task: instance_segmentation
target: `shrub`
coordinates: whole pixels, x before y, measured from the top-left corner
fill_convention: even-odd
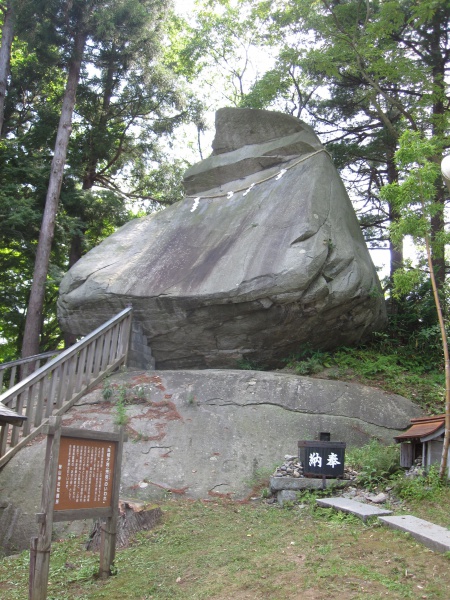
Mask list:
[[[394,483],[394,492],[401,498],[405,500],[429,500],[436,499],[448,484],[440,479],[439,474],[439,466],[433,465],[428,470],[417,476],[402,476]]]
[[[385,446],[373,438],[370,443],[360,448],[353,448],[348,451],[346,461],[348,465],[358,472],[357,483],[370,489],[388,481],[397,473],[401,470],[399,455],[399,445],[393,445]]]

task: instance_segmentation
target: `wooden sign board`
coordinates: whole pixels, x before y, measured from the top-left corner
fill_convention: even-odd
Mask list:
[[[39,527],[39,536],[32,538],[30,556],[29,600],[46,600],[47,594],[50,553],[53,522],[91,518],[104,518],[100,554],[100,577],[104,578],[110,575],[115,555],[116,532],[123,444],[125,438],[123,427],[117,433],[108,433],[61,427],[61,416],[49,418],[41,510],[37,515]]]
[[[79,438],[75,437],[65,437],[63,432],[60,441],[54,507],[54,511],[65,510],[90,509],[111,507],[116,449],[116,443],[112,441],[105,441]]]
[[[346,444],[343,442],[319,441],[298,441],[299,455],[299,459],[303,467],[303,474],[306,476],[316,476],[337,478],[344,476],[344,465]]]

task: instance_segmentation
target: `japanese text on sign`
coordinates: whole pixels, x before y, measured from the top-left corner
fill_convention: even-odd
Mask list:
[[[317,452],[313,452],[309,454],[309,466],[317,467],[322,468],[322,463],[323,457]],[[328,456],[326,465],[333,468],[337,465],[341,464],[336,453],[331,452]]]
[[[114,442],[93,440],[65,437],[61,437],[58,464],[54,510],[63,510],[108,507],[111,501],[113,478],[113,470],[116,446]]]

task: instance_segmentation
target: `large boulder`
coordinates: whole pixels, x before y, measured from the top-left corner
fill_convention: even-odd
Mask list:
[[[227,108],[217,112],[213,155],[189,169],[185,176],[186,197],[178,203],[151,216],[131,221],[80,260],[65,276],[60,286],[59,317],[63,329],[78,335],[85,335],[131,302],[147,337],[158,368],[190,368],[233,367],[244,358],[270,366],[305,343],[317,348],[328,349],[343,344],[353,344],[385,324],[385,306],[378,279],[348,196],[330,157],[311,128],[294,117],[274,112]]]

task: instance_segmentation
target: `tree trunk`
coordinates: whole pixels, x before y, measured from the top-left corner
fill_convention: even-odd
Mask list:
[[[442,48],[447,48],[448,35],[446,26],[442,21],[442,14],[437,10],[431,22],[431,29],[429,33],[429,52],[432,59],[433,97],[431,124],[433,135],[441,139],[445,139],[447,129],[447,121],[445,117],[447,102],[446,70],[447,64],[447,58],[444,54]],[[431,245],[432,259],[437,288],[439,293],[444,317],[447,313],[444,294],[442,293],[445,285],[446,271],[445,248],[442,242],[442,235],[445,230],[445,196],[441,178],[439,176],[436,182],[436,196],[435,201],[440,209],[431,217]],[[443,155],[435,156],[435,162],[440,165]]]
[[[398,172],[394,158],[397,147],[397,139],[390,145],[392,146],[387,152],[387,172],[388,184],[390,184],[398,182]],[[393,278],[395,271],[403,266],[403,253],[402,244],[394,245],[392,241],[390,241],[390,277]],[[389,212],[389,221],[392,223],[400,220],[400,215],[398,210],[391,203],[388,208]]]
[[[441,294],[444,288],[446,271],[445,250],[444,245],[442,242],[442,233],[445,227],[444,210],[445,199],[444,196],[443,189],[437,189],[435,201],[438,206],[439,204],[439,210],[431,217],[431,233],[432,259],[437,288]],[[442,307],[444,315],[446,314],[445,301]],[[439,163],[441,159],[440,155],[435,162]],[[443,299],[443,295],[442,293],[441,302]]]
[[[14,13],[13,0],[9,0],[6,4],[6,7],[4,13],[4,18],[0,50],[0,138],[3,137],[4,109],[6,96],[7,82],[9,72],[10,64],[11,48],[13,39],[14,19]]]
[[[36,255],[33,279],[27,311],[22,349],[22,357],[30,356],[39,353],[39,345],[40,329],[45,293],[45,287],[49,264],[57,211],[71,129],[72,119],[77,87],[79,79],[83,53],[87,37],[87,31],[82,30],[75,35],[73,55],[69,63],[67,81],[58,128],[44,212]]]
[[[391,239],[389,240],[390,262],[390,284],[393,289],[394,273],[403,266],[403,250],[402,243],[395,245]],[[395,140],[394,147],[390,148],[387,153],[387,175],[389,184],[394,183],[398,181],[398,171],[395,163],[394,156],[397,144],[397,140]],[[389,213],[389,220],[391,224],[399,221],[400,217],[399,211],[391,203],[388,207]],[[399,311],[399,302],[395,299],[392,294],[389,303],[389,311],[391,315],[396,315]]]
[[[105,88],[103,96],[102,109],[98,127],[100,132],[107,127],[107,114],[113,93],[114,77],[114,64],[111,56],[106,72],[105,81]],[[95,144],[90,146],[90,154],[88,158],[83,178],[82,190],[90,190],[95,185],[97,177],[98,156]],[[68,267],[69,269],[82,257],[84,229],[81,229],[81,231],[73,235],[70,246]],[[64,342],[65,348],[69,347],[77,341],[77,337],[73,334],[69,332],[64,332]]]
[[[119,501],[119,516],[117,522],[117,532],[116,543],[118,548],[123,548],[127,547],[137,533],[153,529],[161,521],[162,515],[162,511],[158,506],[152,505],[147,505],[137,502]],[[93,551],[99,550],[100,546],[102,524],[101,520],[95,520],[88,542],[86,544],[86,550]]]

